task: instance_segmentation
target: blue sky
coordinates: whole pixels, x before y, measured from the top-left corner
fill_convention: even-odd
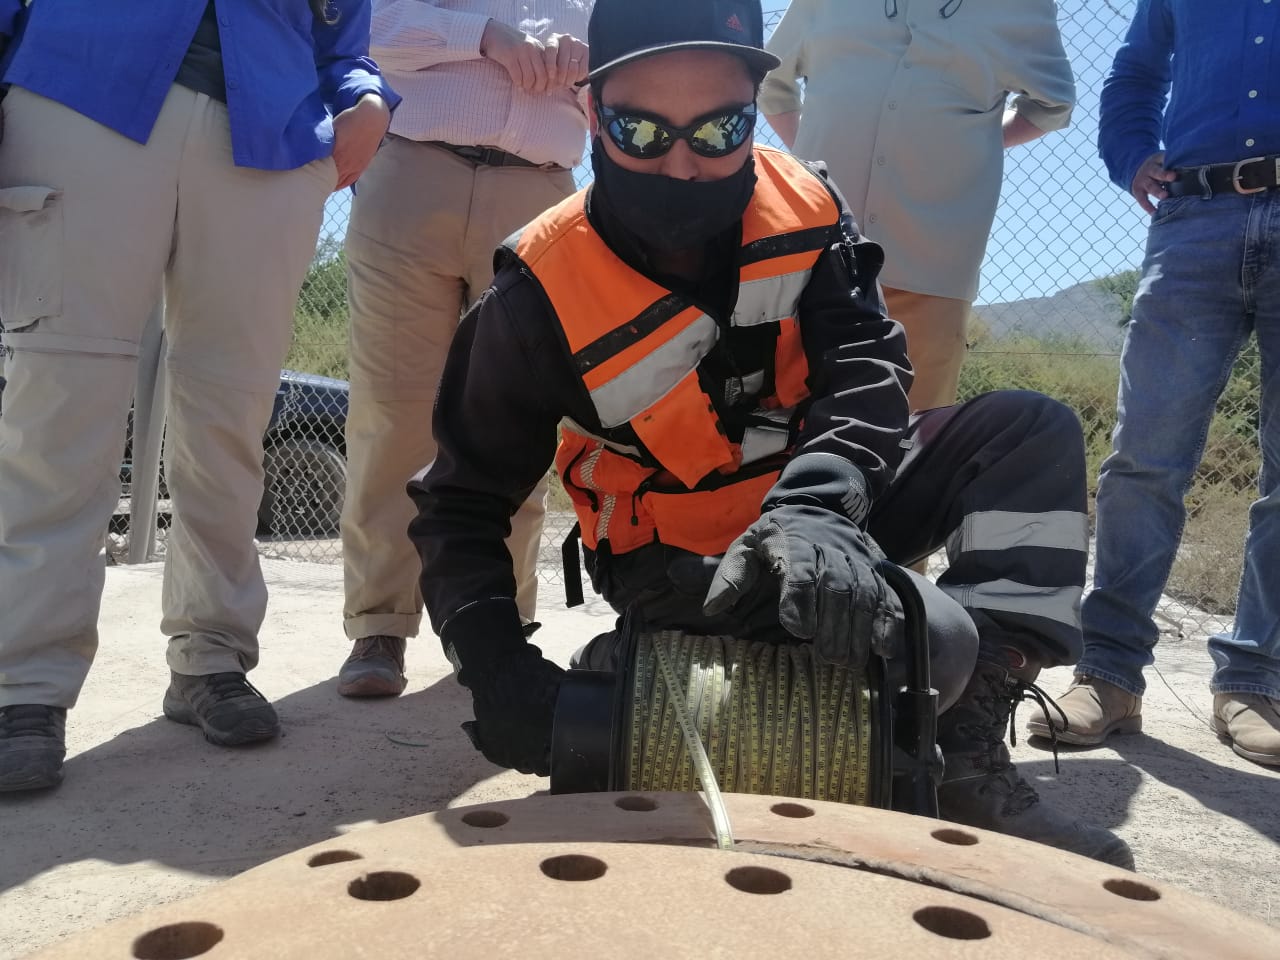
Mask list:
[[[1098,93],[1137,0],[1059,0],[1059,19],[1066,48],[1076,74],[1078,102],[1071,127],[1010,151],[1006,156],[1005,179],[1001,203],[983,266],[978,303],[999,302],[1046,295],[1076,283],[1138,266],[1141,260],[1148,218],[1127,195],[1109,183],[1096,149]],[[345,234],[349,192],[330,198],[323,233],[340,238]],[[776,12],[786,7],[775,0],[765,0],[766,22],[776,22]],[[844,0],[848,2],[877,2],[873,0]]]

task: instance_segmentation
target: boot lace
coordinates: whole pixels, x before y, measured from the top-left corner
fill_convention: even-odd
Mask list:
[[[1010,745],[1016,746],[1016,712],[1019,704],[1025,701],[1030,701],[1039,706],[1048,719],[1050,706],[1058,713],[1065,731],[1068,727],[1068,720],[1065,713],[1052,697],[1036,684],[1011,678],[1011,688],[1009,694],[1010,711],[1008,728]],[[1050,731],[1051,747],[1053,755],[1056,775],[1060,774],[1057,728],[1051,721],[1048,725]]]
[[[0,708],[0,734],[6,738],[24,736],[54,738],[58,736],[59,709],[44,705],[19,704]]]
[[[1003,669],[992,669],[984,675],[990,694],[975,697],[979,707],[993,722],[969,727],[969,732],[978,736],[986,745],[988,780],[978,789],[986,793],[997,783],[1002,784],[1007,794],[1004,805],[1006,814],[1017,814],[1039,802],[1039,796],[1032,786],[1018,774],[1004,745],[1006,730],[1010,744],[1016,746],[1015,724],[1017,707],[1024,701],[1031,700],[1047,712],[1050,705],[1062,715],[1061,709],[1048,694],[1036,685],[1016,678]],[[1055,773],[1059,772],[1056,733],[1053,738]]]
[[[400,638],[387,635],[375,635],[359,639],[348,661],[359,661],[386,658],[401,666],[403,661],[403,649],[405,641]]]
[[[236,672],[225,672],[206,676],[203,688],[198,694],[198,698],[210,706],[249,696],[263,700],[267,699],[247,680],[244,674]]]

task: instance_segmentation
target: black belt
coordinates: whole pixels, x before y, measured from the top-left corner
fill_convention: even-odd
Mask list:
[[[1197,195],[1207,199],[1218,194],[1248,194],[1260,192],[1280,186],[1280,155],[1249,158],[1233,163],[1212,164],[1178,170],[1178,179],[1168,184],[1168,196]]]
[[[566,169],[555,163],[537,164],[511,153],[489,147],[455,145],[446,142],[434,141],[424,141],[430,145],[443,149],[478,165],[518,167],[551,170],[561,170]]]

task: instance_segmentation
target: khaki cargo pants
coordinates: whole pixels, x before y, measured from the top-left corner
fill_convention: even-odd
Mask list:
[[[347,425],[348,476],[342,526],[345,579],[344,630],[350,639],[380,634],[408,637],[418,634],[423,606],[418,587],[420,561],[406,531],[415,512],[405,484],[437,455],[430,425],[434,398],[461,313],[491,282],[494,250],[508,235],[575,191],[572,175],[567,170],[477,165],[439,147],[392,136],[359,182],[346,241],[351,315],[350,407]],[[537,584],[536,566],[545,509],[546,483],[540,484],[516,513],[507,545],[514,563],[519,611],[526,620],[534,618]]]
[[[166,474],[174,512],[164,571],[161,631],[169,637],[168,662],[173,671],[193,675],[253,668],[267,597],[253,538],[262,490],[262,440],[290,337],[294,301],[314,250],[326,198],[337,180],[331,159],[282,173],[234,167],[226,106],[177,85],[170,91],[147,145],[138,144],[51,100],[14,87],[3,104],[7,129],[0,150],[0,303],[8,380],[0,423],[0,706],[26,702],[73,707],[97,648],[99,607],[104,581],[104,535],[119,494],[118,479],[140,336],[162,294],[166,303],[168,403]]]

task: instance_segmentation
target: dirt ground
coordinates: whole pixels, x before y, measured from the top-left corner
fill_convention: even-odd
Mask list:
[[[453,805],[520,796],[546,788],[546,781],[498,770],[473,751],[458,726],[470,712],[467,694],[454,682],[434,636],[410,642],[410,689],[391,702],[351,702],[336,696],[333,677],[348,648],[341,632],[341,570],[337,566],[275,560],[265,562],[272,602],[261,637],[261,664],[251,678],[278,707],[285,730],[278,742],[234,751],[206,745],[196,729],[168,722],[159,711],[167,676],[163,639],[157,631],[161,565],[108,568],[99,655],[79,704],[69,715],[66,783],[48,794],[0,798],[0,958],[17,958],[68,935],[200,890],[294,849],[373,824]],[[1143,735],[1112,739],[1106,749],[1063,753],[1057,777],[1051,755],[1026,743],[1020,726],[1015,758],[1048,801],[1073,806],[1123,835],[1134,848],[1139,870],[1280,927],[1280,773],[1238,758],[1208,729],[1210,664],[1203,640],[1180,623],[1176,609],[1164,615],[1169,629],[1159,649],[1160,676],[1150,673]],[[569,612],[562,608],[558,588],[545,587],[541,630],[537,638],[549,655],[563,664],[576,647],[611,624],[612,616],[599,602]],[[1041,679],[1050,694],[1065,690],[1071,672],[1058,668]]]

